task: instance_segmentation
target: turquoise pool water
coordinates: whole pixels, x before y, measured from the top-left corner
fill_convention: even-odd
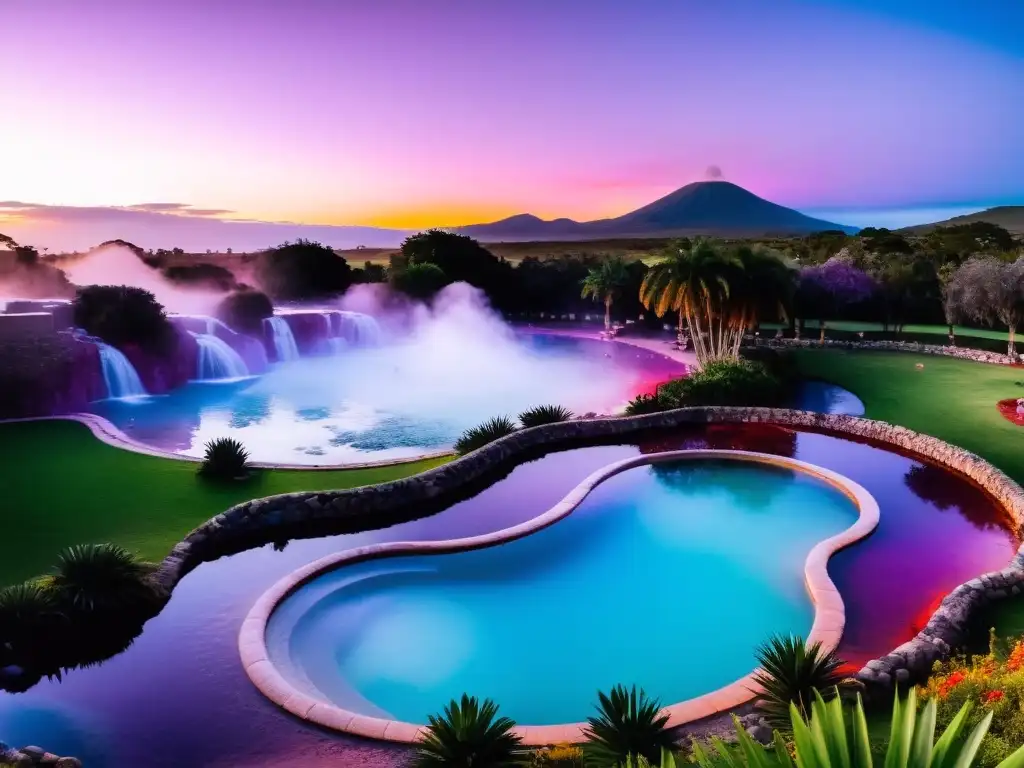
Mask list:
[[[316,579],[285,600],[272,617],[266,634],[272,660],[295,686],[353,711],[418,723],[464,692],[494,699],[516,722],[540,725],[581,721],[591,714],[597,692],[619,683],[640,685],[667,704],[695,697],[730,683],[754,669],[754,650],[770,633],[808,633],[814,614],[802,582],[805,556],[816,543],[852,525],[858,513],[849,499],[820,481],[798,473],[746,462],[701,460],[635,468],[602,483],[573,514],[545,530],[495,548],[448,555],[399,557],[341,568]]]

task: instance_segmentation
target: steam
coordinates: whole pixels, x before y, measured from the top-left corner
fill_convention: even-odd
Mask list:
[[[211,290],[183,288],[169,281],[157,270],[146,265],[130,249],[117,245],[107,245],[90,252],[86,255],[58,264],[71,282],[80,287],[91,285],[126,285],[141,288],[151,292],[167,311],[184,314],[212,314],[215,306],[224,294]]]
[[[717,165],[709,165],[704,173],[707,180],[721,180],[723,177],[722,169]]]
[[[382,348],[348,350],[337,357],[306,358],[268,373],[250,392],[282,395],[297,410],[328,407],[356,430],[369,429],[382,414],[435,418],[464,428],[498,415],[513,417],[526,408],[549,403],[565,405],[578,413],[612,410],[626,400],[635,373],[615,366],[612,361],[602,357],[582,360],[545,349],[543,354],[518,341],[512,328],[490,309],[481,291],[460,282],[444,288],[430,307],[397,298],[382,286],[356,286],[341,303],[343,308],[375,316],[389,340]]]

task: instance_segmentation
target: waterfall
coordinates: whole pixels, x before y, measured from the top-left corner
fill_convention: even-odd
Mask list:
[[[339,319],[339,335],[351,346],[373,346],[380,342],[381,331],[377,322],[372,316],[354,312],[343,311],[338,313]]]
[[[129,360],[124,354],[114,347],[97,341],[103,376],[107,389],[108,397],[114,399],[142,396],[147,394],[138,374]]]
[[[274,316],[264,319],[264,323],[269,326],[276,359],[280,361],[288,361],[297,359],[299,355],[297,344],[290,327],[285,319],[279,316]]]
[[[197,365],[197,379],[203,380],[231,379],[244,377],[249,375],[248,369],[243,359],[228,343],[211,333],[205,334],[191,333],[197,342],[199,349]],[[211,321],[210,328],[214,327]]]

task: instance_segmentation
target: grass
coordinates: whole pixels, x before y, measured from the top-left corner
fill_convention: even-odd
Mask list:
[[[883,331],[883,325],[878,323],[855,321],[829,321],[827,325],[826,336],[829,329],[838,331],[853,332],[879,332]],[[956,336],[983,338],[993,340],[1008,341],[1008,333],[1004,331],[983,329],[960,326],[954,326]],[[909,324],[903,327],[902,334],[933,334],[942,336],[942,344],[946,343],[948,332],[948,326],[941,325]],[[805,337],[815,338],[819,327],[817,320],[805,320]],[[780,328],[787,329],[789,325],[777,323],[762,323],[760,327],[771,331]]]
[[[340,489],[384,482],[420,472],[448,461],[442,458],[385,467],[331,471],[272,470],[260,472],[253,480],[235,485],[208,484],[195,476],[197,464],[145,456],[118,449],[98,441],[84,425],[61,421],[0,424],[0,507],[7,546],[0,562],[0,584],[9,584],[45,573],[51,568],[60,550],[74,544],[111,542],[127,548],[148,560],[161,560],[176,542],[196,526],[233,505],[257,497],[294,491]]]

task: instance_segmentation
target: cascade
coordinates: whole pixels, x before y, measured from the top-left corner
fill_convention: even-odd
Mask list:
[[[340,335],[349,344],[353,346],[371,346],[379,344],[381,333],[379,325],[373,317],[360,313],[343,311],[338,313],[340,320]]]
[[[264,324],[269,325],[272,343],[275,351],[276,359],[280,362],[298,359],[299,355],[297,344],[290,327],[285,319],[279,316],[272,316],[263,320]]]
[[[191,333],[197,342],[199,350],[197,362],[197,380],[209,380],[239,378],[249,375],[249,371],[242,357],[225,341],[211,333],[203,334]],[[212,321],[210,325],[211,331],[214,326]]]
[[[136,370],[126,356],[113,346],[97,341],[103,375],[109,398],[116,399],[141,396],[147,393]]]

